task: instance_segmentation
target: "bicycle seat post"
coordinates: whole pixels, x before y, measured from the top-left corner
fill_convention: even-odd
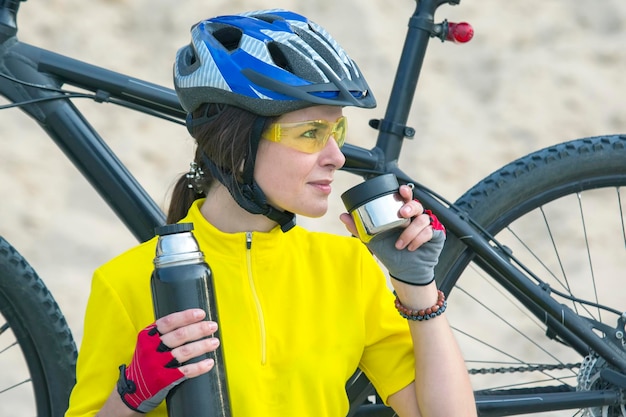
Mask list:
[[[421,0],[416,2],[416,9],[408,24],[408,29],[387,107],[387,111],[383,120],[370,122],[370,126],[380,130],[376,146],[384,151],[386,166],[395,165],[399,155],[404,137],[413,137],[414,129],[407,128],[406,124],[429,41],[434,34],[434,15],[438,7],[445,3],[456,4],[459,0]]]

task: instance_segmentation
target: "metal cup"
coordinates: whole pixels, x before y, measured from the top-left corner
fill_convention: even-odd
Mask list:
[[[353,218],[357,228],[358,236],[362,241],[367,243],[378,233],[398,227],[405,227],[410,223],[410,219],[399,217],[399,211],[404,203],[398,192],[399,186],[397,179],[394,174],[385,174],[366,181],[348,190],[341,195],[344,205]]]

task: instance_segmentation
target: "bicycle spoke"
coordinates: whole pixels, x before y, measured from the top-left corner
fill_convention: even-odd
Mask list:
[[[502,316],[490,308],[470,294],[464,291],[462,287],[457,286],[457,290],[459,290],[464,293],[473,300],[486,310],[488,311],[495,317],[505,324],[509,328],[513,331],[518,334],[527,341],[535,346],[553,359],[558,361],[558,358],[550,353],[550,352],[537,343],[509,321],[508,321]],[[501,353],[505,353],[492,346],[482,343],[491,348],[500,352]],[[519,363],[524,363],[523,361],[507,354],[505,354],[513,359],[517,359]]]
[[[563,281],[557,277],[557,276],[547,264],[532,248],[528,246],[520,236],[515,232],[511,226],[507,226],[506,229],[526,251],[542,268],[557,283],[565,290],[570,297],[575,297],[571,289],[571,287],[559,253],[559,249],[552,232],[548,218],[543,207],[539,207],[538,209],[540,213],[550,241],[558,264],[558,268],[561,272],[563,279]],[[581,302],[573,304],[572,307],[576,313],[579,313],[578,309],[583,308],[585,312],[591,316],[594,314],[586,307],[586,303]]]
[[[537,372],[544,375],[545,379],[533,379],[529,381],[503,384],[491,387],[488,389],[500,389],[517,385],[521,386],[550,381],[569,385],[565,380],[575,378],[576,374],[570,368],[579,366],[575,364],[565,364],[556,356],[538,342],[523,332],[519,326],[507,319],[458,285],[454,291],[459,291],[471,300],[473,305],[479,305],[491,315],[524,340],[529,346],[533,346],[536,350],[542,352],[545,357],[551,360],[547,362],[529,362],[520,355],[513,354],[506,346],[500,347],[481,338],[465,331],[458,327],[453,327],[456,332],[476,344],[485,347],[480,349],[481,355],[491,358],[495,356],[487,351],[495,352],[513,361],[492,360],[474,361],[472,356],[466,356],[467,362],[489,364],[490,367],[478,369],[470,369],[470,374],[491,374],[513,372]],[[513,304],[513,308],[520,314],[524,315],[530,323],[543,332],[542,328],[534,317],[517,305]],[[554,375],[547,372],[554,369],[567,372],[568,375]],[[502,289],[494,288],[498,293],[510,300],[509,295],[502,293]],[[492,285],[492,282],[483,277],[486,285]],[[484,275],[480,270],[479,275]],[[499,325],[499,331],[503,331]],[[506,362],[507,366],[503,366]]]
[[[29,378],[14,384],[13,385],[1,390],[0,389],[0,394],[2,394],[20,386],[27,383],[33,381]]]
[[[0,373],[0,395],[2,395],[2,401],[0,401],[0,414],[11,412],[20,415],[35,415],[36,411],[34,407],[33,396],[33,382],[21,349],[19,341],[15,337],[14,331],[7,321],[0,328],[0,343],[2,347],[0,350],[0,369],[10,369],[12,372]],[[16,398],[20,399],[19,404],[20,413],[16,411],[17,404],[14,404]],[[1,314],[0,318],[4,318]]]
[[[15,341],[9,345],[1,350],[0,349],[0,354],[1,354],[16,346],[19,346],[17,341]]]
[[[626,228],[625,219],[626,217],[624,213],[624,209],[622,204],[621,191],[621,187],[617,187],[616,191],[617,197],[618,209],[620,214],[621,222],[622,237],[623,237],[624,246],[626,249]]]
[[[555,281],[559,283],[565,289],[569,295],[573,296],[573,295],[566,271],[565,270],[563,262],[557,245],[555,241],[554,236],[550,227],[550,223],[543,207],[539,207],[539,209],[543,218],[550,237],[557,259],[558,264],[564,283],[561,282],[551,270],[549,270],[546,266],[546,270],[554,277]],[[574,304],[573,307],[575,312],[578,313],[579,304]],[[591,312],[585,307],[587,306],[582,305],[582,309],[583,307],[587,313],[591,314]],[[532,252],[529,247],[525,245],[529,250],[529,252]]]
[[[592,256],[590,251],[590,247],[588,233],[584,213],[582,201],[582,193],[577,193],[580,215],[581,220],[582,224],[582,229],[584,234],[584,238],[586,249],[587,259],[588,257],[589,268],[592,285],[594,292],[594,298],[596,303],[598,303],[598,297],[597,290],[596,279],[593,266]],[[601,309],[598,309],[598,320],[602,321]]]

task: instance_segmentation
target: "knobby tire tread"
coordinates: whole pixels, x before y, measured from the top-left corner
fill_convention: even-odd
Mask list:
[[[0,311],[10,326],[26,360],[36,397],[38,417],[61,416],[66,412],[70,393],[75,381],[75,367],[77,351],[71,332],[59,307],[49,290],[35,271],[29,264],[4,238],[0,237]]]

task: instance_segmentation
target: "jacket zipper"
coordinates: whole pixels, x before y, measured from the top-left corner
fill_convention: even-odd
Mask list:
[[[266,333],[263,310],[256,290],[252,272],[251,252],[252,240],[252,232],[246,232],[246,251],[247,267],[248,279],[251,291],[256,308],[258,316],[260,330],[261,356],[261,364],[266,365]]]

